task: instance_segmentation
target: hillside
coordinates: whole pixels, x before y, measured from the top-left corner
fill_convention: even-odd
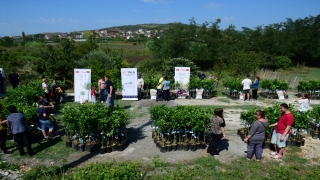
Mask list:
[[[130,25],[116,26],[104,28],[98,29],[99,30],[114,30],[135,31],[140,29],[157,30],[163,30],[167,29],[171,26],[178,23],[169,23],[167,24],[144,24]]]

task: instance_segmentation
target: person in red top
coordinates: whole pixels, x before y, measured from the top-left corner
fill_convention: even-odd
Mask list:
[[[275,152],[271,152],[270,155],[272,155],[271,157],[275,159],[280,159],[283,157],[283,153],[285,149],[286,145],[286,141],[289,136],[290,132],[290,129],[294,122],[294,118],[292,114],[288,109],[288,105],[285,103],[284,103],[280,105],[280,109],[282,113],[277,123],[271,124],[270,127],[272,127],[276,126],[275,133],[274,132],[271,139],[271,143],[274,144],[275,144]]]
[[[92,104],[95,104],[96,102],[96,92],[95,87],[92,87],[91,92],[91,98]]]

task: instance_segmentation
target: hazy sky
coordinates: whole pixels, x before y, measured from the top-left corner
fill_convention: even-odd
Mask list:
[[[189,23],[189,19],[194,17],[197,23],[202,24],[204,21],[213,22],[219,17],[222,21],[220,25],[221,29],[225,29],[231,24],[235,25],[239,30],[243,27],[253,28],[259,25],[267,25],[286,21],[286,17],[294,20],[320,14],[320,0],[0,0],[0,36],[21,35],[23,30],[26,34],[30,34],[48,32],[66,32],[79,30],[96,29],[121,25],[131,25],[147,23],[165,23],[176,22]]]

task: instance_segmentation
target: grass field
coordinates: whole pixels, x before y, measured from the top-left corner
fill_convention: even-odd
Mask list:
[[[129,43],[123,42],[110,42],[106,43],[98,43],[99,47],[103,49],[104,48],[108,48],[112,49],[123,50],[123,58],[127,60],[131,65],[136,66],[141,60],[146,59],[152,59],[151,53],[146,48],[144,43],[140,44],[133,45],[133,42],[127,42]]]

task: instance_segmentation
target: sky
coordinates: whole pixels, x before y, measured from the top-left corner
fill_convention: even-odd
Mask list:
[[[232,24],[239,30],[243,27],[253,28],[262,25],[269,25],[275,23],[285,22],[287,17],[294,20],[311,16],[316,16],[320,14],[320,0],[0,0],[0,36],[12,36],[21,35],[24,31],[26,35],[31,34],[50,32],[67,32],[83,30],[91,30],[123,25],[132,25],[149,23],[166,24],[166,23],[179,22],[188,24],[190,19],[194,18],[199,25],[205,22],[215,22],[216,18],[221,18],[220,28],[225,29]]]

